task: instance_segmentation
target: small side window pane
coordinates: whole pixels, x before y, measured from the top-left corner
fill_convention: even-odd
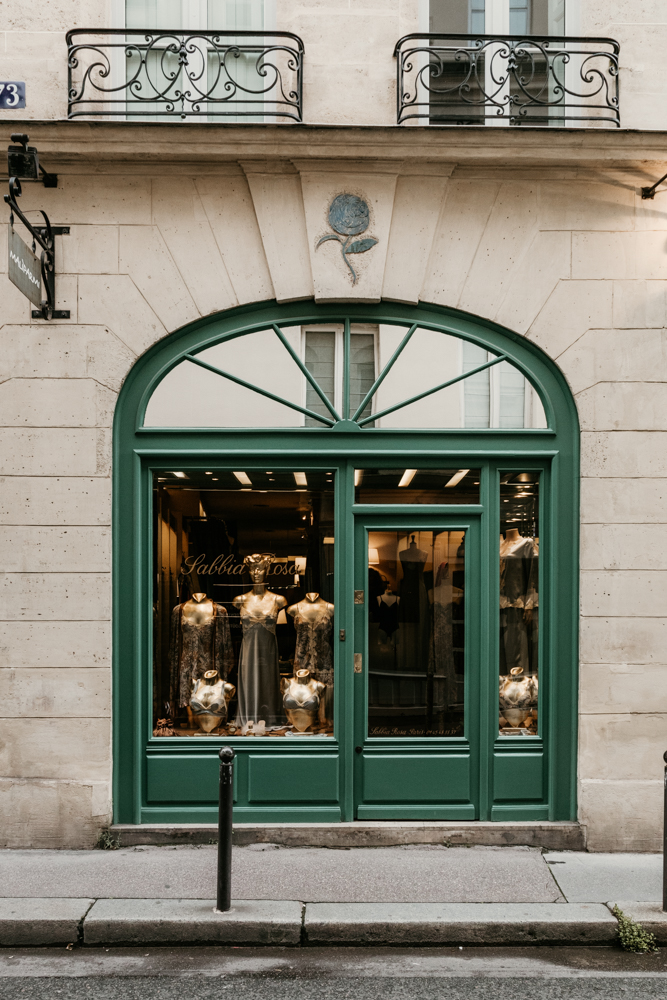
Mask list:
[[[500,734],[504,736],[528,736],[537,734],[538,718],[539,663],[539,477],[536,473],[512,473],[502,476],[500,490],[500,651],[499,714]]]

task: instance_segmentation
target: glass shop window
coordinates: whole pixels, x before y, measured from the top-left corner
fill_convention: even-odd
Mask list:
[[[330,472],[252,470],[229,471],[212,468],[199,471],[166,470],[154,473],[154,736],[185,738],[223,736],[298,738],[333,736],[334,512],[334,474]]]
[[[369,531],[368,572],[369,615],[368,634],[368,733],[370,737],[464,736],[465,532],[459,530]]]
[[[504,736],[536,735],[538,726],[539,653],[539,475],[535,473],[509,473],[501,476],[500,497],[500,644],[499,719],[500,734]]]
[[[450,505],[479,503],[480,469],[453,469],[355,469],[355,504],[439,504]]]

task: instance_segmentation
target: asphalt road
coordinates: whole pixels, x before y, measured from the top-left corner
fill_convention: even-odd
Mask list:
[[[325,1000],[534,1000],[663,1000],[667,995],[667,950],[648,956],[628,955],[615,948],[336,949],[332,948],[287,949],[213,948],[77,949],[0,949],[0,1000],[193,1000]]]

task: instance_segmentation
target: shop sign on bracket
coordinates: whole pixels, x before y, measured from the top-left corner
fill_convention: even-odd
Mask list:
[[[8,239],[8,278],[38,308],[32,311],[32,318],[45,319],[70,319],[70,310],[55,310],[55,251],[54,236],[59,235],[69,235],[70,229],[66,226],[52,226],[46,212],[39,210],[45,224],[37,227],[23,212],[16,201],[22,194],[21,180],[40,180],[40,174],[45,187],[57,187],[57,175],[48,173],[40,166],[37,149],[28,145],[28,135],[15,133],[11,137],[12,141],[20,144],[8,147],[9,194],[3,198],[10,208]],[[32,238],[32,248],[28,247],[14,229],[15,217],[19,219]],[[42,250],[41,257],[35,253],[38,244]],[[41,297],[43,288],[46,298]]]
[[[10,226],[9,231],[8,262],[8,277],[31,302],[37,306],[41,306],[41,261]]]

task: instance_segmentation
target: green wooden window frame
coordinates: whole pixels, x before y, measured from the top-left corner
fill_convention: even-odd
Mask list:
[[[480,514],[481,603],[488,607],[487,626],[481,638],[485,666],[479,681],[477,800],[476,818],[499,820],[566,820],[576,818],[576,778],[578,626],[579,427],[574,399],[556,364],[529,340],[493,323],[443,307],[389,303],[323,305],[307,301],[289,304],[263,303],[231,310],[187,326],[158,342],[137,361],[122,386],[114,421],[113,503],[113,676],[114,814],[116,822],[214,822],[218,741],[152,740],[152,471],[168,464],[184,470],[209,466],[212,461],[234,468],[293,468],[297,453],[299,469],[336,469],[336,628],[353,628],[354,519],[385,516],[431,518]],[[347,361],[351,323],[401,325],[407,330],[402,347],[416,327],[436,330],[476,343],[496,356],[488,365],[507,359],[526,376],[540,396],[546,416],[546,429],[400,429],[363,426],[379,416],[361,417],[368,397],[361,402],[354,419],[342,419],[329,402],[320,427],[248,429],[143,427],[144,414],[154,388],[183,358],[208,367],[196,354],[227,339],[273,327],[282,340],[281,328],[324,323],[344,324]],[[499,738],[497,725],[498,671],[499,484],[502,473],[540,471],[541,605],[540,731],[537,737]],[[240,821],[330,821],[354,819],[354,643],[339,644],[336,650],[336,739],[285,746],[274,741],[239,741],[235,818]],[[445,464],[482,469],[479,508],[354,505],[354,468],[377,465],[380,457],[384,466],[440,467]],[[310,761],[326,782],[313,778],[317,792],[311,802],[263,805],[251,789],[247,761],[251,754],[270,782],[281,757],[298,755],[307,774]],[[512,792],[511,774],[532,781],[536,773],[542,793],[524,798]],[[179,787],[193,788],[193,774],[202,793],[179,803]],[[344,402],[349,399],[349,364],[345,365]],[[308,379],[300,358],[293,357]]]

